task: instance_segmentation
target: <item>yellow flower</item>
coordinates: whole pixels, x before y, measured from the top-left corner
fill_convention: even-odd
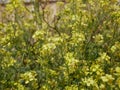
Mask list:
[[[116,67],[115,69],[117,73],[118,71],[120,74],[120,67]]]
[[[111,51],[114,53],[116,50],[120,50],[120,42],[115,42],[115,44],[111,47]]]
[[[119,77],[116,81],[116,82],[120,89],[120,79]]]
[[[44,44],[42,47],[42,48],[41,52],[45,54],[45,55],[50,54],[51,54],[56,47],[55,43],[46,43],[48,44]]]
[[[85,35],[83,33],[79,33],[73,32],[71,33],[73,34],[71,43],[75,45],[76,44],[81,43],[82,46],[82,42],[86,41],[85,40]]]
[[[97,60],[101,62],[105,61],[109,62],[110,58],[107,54],[108,53],[102,52],[104,53],[100,53],[100,56]]]
[[[100,65],[92,65],[91,68],[92,71],[95,72],[99,69]]]
[[[105,53],[104,53],[100,56],[103,56],[101,58],[106,60],[107,61],[111,58]]]
[[[33,38],[35,39],[39,39],[43,40],[44,38],[44,34],[46,33],[42,30],[37,30],[32,37]]]
[[[95,79],[94,81],[92,77],[88,78],[86,78],[82,79],[83,83],[87,85],[88,86],[95,86],[96,84]]]
[[[78,90],[78,86],[76,85],[72,85],[71,86],[67,86],[66,85],[65,90]]]
[[[113,81],[115,79],[111,76],[113,75],[106,74],[106,75],[101,77],[102,81],[105,82]]]
[[[116,50],[117,49],[116,46],[112,46],[111,49],[112,52],[114,53]]]
[[[103,84],[101,84],[100,87],[101,89],[105,89],[105,85]]]
[[[19,80],[25,80],[25,84],[27,84],[31,81],[36,81],[38,79],[34,78],[38,75],[37,74],[35,71],[28,71],[30,72],[25,72],[25,73],[20,75],[21,79]]]
[[[103,38],[104,40],[103,35],[99,34],[92,37],[94,38],[96,44],[100,45],[104,42]]]
[[[120,74],[120,67],[116,67],[115,69],[116,73]]]
[[[78,62],[80,61],[76,59],[75,59],[73,55],[73,53],[67,53],[65,56],[66,63],[69,67],[69,73],[72,73],[76,70]]]

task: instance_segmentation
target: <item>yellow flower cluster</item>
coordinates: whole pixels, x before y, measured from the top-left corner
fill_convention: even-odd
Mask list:
[[[96,44],[100,45],[103,44],[104,40],[103,35],[99,34],[92,37],[94,38]]]
[[[36,81],[38,79],[34,78],[38,75],[37,74],[35,71],[29,71],[31,72],[27,72],[25,73],[20,75],[21,77],[20,81],[23,80],[25,81],[25,84],[27,84],[31,82],[32,81]]]

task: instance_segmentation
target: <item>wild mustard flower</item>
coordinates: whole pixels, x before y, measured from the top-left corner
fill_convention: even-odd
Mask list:
[[[114,79],[112,75],[106,74],[105,76],[101,76],[102,81],[105,82],[113,81]]]
[[[67,53],[65,56],[66,62],[68,65],[72,65],[79,62],[78,60],[73,57],[73,53]]]
[[[78,90],[78,86],[76,85],[72,85],[71,86],[67,86],[66,85],[65,90]]]
[[[53,51],[56,47],[55,43],[46,43],[48,44],[44,44],[41,49],[41,53],[45,54],[46,55],[52,53]]]
[[[91,72],[88,71],[90,71],[89,67],[86,65],[85,64],[82,68],[83,71],[86,76]]]
[[[120,89],[120,77],[118,77],[116,81],[117,84]]]
[[[99,88],[104,90],[105,89],[105,85],[103,84],[102,84],[99,86],[101,87]]]
[[[35,71],[29,71],[31,72],[26,72],[23,74],[21,74],[21,80],[19,81],[24,80],[25,80],[25,84],[27,84],[31,81],[36,81],[38,79],[34,78],[38,75],[37,74]]]
[[[37,41],[39,39],[44,40],[45,31],[43,30],[38,30],[33,34],[32,38],[36,39]]]
[[[73,57],[73,53],[67,53],[64,58],[65,58],[66,62],[66,63],[69,67],[69,73],[70,73],[74,72],[77,67],[77,64],[79,61]]]
[[[99,34],[98,34],[94,36],[93,37],[96,44],[101,45],[104,41],[103,35]]]
[[[17,61],[13,58],[11,57],[7,58],[9,57],[4,57],[4,61],[1,62],[2,65],[1,65],[3,69],[6,68],[7,68],[14,65],[16,62]]]
[[[116,74],[115,72],[116,77],[117,76],[120,76],[120,67],[117,66],[115,69]]]
[[[94,65],[93,65],[90,67],[93,72],[96,72],[100,67],[100,65],[96,65],[98,64]]]
[[[111,51],[114,53],[117,49],[117,51],[120,50],[120,42],[116,41],[118,42],[114,42],[116,43],[111,47]]]
[[[100,56],[97,60],[101,62],[107,61],[108,63],[110,59],[110,57],[106,54],[108,53],[102,52],[104,53],[100,53]]]
[[[120,74],[120,67],[116,67],[115,70],[116,72]]]
[[[96,81],[91,77],[90,78],[86,78],[82,79],[82,82],[89,87],[90,86],[95,86],[96,85]]]
[[[95,73],[99,76],[103,75],[103,70],[102,70],[100,65],[98,64],[93,64],[90,68],[91,73]]]
[[[113,46],[112,45],[111,50],[113,53],[117,50],[116,46]]]
[[[61,45],[63,42],[63,38],[55,36],[56,37],[50,37],[48,40],[48,42],[51,42],[57,45]]]
[[[85,40],[85,35],[83,33],[79,33],[73,32],[71,33],[73,34],[71,43],[75,45],[79,43],[82,45],[82,44]]]

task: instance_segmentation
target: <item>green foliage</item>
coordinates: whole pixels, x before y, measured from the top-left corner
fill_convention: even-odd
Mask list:
[[[51,21],[53,22],[46,21],[46,15],[51,12],[47,8],[43,9],[41,5],[38,4],[37,0],[32,4],[33,8],[32,10],[25,6],[24,6],[22,1],[16,0],[11,0],[11,2],[5,6],[5,8],[2,14],[3,21],[0,21],[0,90],[120,90],[120,13],[119,2],[116,0],[68,0],[68,1],[63,8],[64,2],[59,2],[57,3],[61,10],[57,14],[55,20]]]

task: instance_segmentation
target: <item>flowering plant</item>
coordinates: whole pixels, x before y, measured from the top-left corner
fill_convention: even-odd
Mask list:
[[[56,16],[49,21],[48,22],[47,15],[52,12],[43,4],[47,4],[47,2],[42,4],[36,0],[32,3],[32,8],[27,8],[21,0],[11,0],[5,7],[1,15],[2,19],[0,22],[0,90],[120,90],[120,13],[119,2],[116,0],[68,0],[65,2],[56,2],[59,7],[59,12],[56,12]]]

